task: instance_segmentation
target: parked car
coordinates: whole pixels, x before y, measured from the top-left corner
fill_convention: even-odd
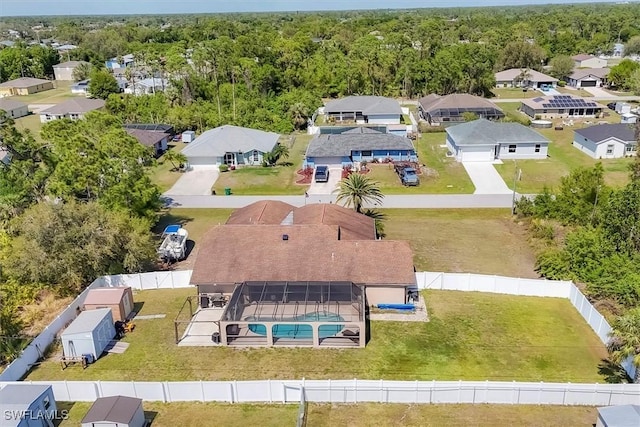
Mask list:
[[[618,103],[614,102],[610,102],[612,103],[608,103],[607,106],[610,109],[615,111],[616,109],[616,104]]]
[[[403,185],[408,186],[415,186],[419,185],[419,180],[417,172],[414,168],[406,167],[401,169],[400,176],[401,181]]]
[[[329,171],[328,166],[317,166],[315,172],[315,181],[318,182],[328,182],[329,178]]]

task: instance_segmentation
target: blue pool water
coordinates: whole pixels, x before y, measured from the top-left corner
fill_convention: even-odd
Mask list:
[[[297,324],[280,324],[273,326],[273,337],[278,338],[305,339],[309,339],[313,338],[313,334],[311,325]],[[344,322],[343,318],[337,314],[325,312],[315,312],[289,318],[284,318],[277,321],[284,322]],[[342,330],[344,325],[336,323],[331,325],[323,325],[319,326],[319,337],[324,338],[332,336],[336,334]],[[266,326],[261,324],[249,324],[248,326],[251,331],[260,335],[267,335]],[[271,322],[275,319],[265,317],[263,318],[252,316],[246,319],[249,321],[260,321]]]

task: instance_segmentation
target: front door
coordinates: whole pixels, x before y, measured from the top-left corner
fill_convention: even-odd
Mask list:
[[[233,153],[227,153],[225,154],[224,163],[227,165],[235,165],[235,154]]]

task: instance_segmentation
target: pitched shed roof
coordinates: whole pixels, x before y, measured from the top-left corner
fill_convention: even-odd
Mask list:
[[[407,138],[391,134],[377,133],[365,133],[361,134],[344,133],[342,134],[329,134],[319,135],[313,138],[309,144],[306,153],[306,157],[343,156],[350,156],[352,151],[367,150],[415,150],[412,141]]]
[[[498,123],[483,119],[480,119],[470,122],[448,127],[446,131],[457,145],[495,145],[501,143],[536,142],[537,143],[549,143],[549,140],[534,130],[518,123]]]
[[[104,422],[128,424],[132,421],[138,409],[142,404],[142,399],[123,396],[111,396],[107,397],[98,398],[93,404],[90,409],[80,423],[95,423]]]
[[[152,147],[164,139],[167,138],[167,134],[163,132],[151,131],[144,130],[138,129],[132,129],[129,128],[125,129],[128,134],[134,137],[143,145],[148,147]]]
[[[285,202],[270,200],[256,202],[242,208],[235,210],[225,224],[237,225],[264,224],[276,225],[281,224],[290,213],[297,208]]]
[[[206,131],[199,136],[181,152],[188,157],[220,157],[229,152],[239,152],[246,153],[255,150],[262,152],[269,152],[278,144],[279,135],[275,133],[240,127],[229,125],[225,125],[220,127]]]
[[[107,316],[111,316],[111,308],[102,308],[100,309],[83,311],[63,332],[61,336],[67,335],[92,332]]]
[[[115,305],[119,304],[122,299],[123,295],[127,292],[128,287],[112,287],[108,288],[100,288],[92,289],[88,292],[84,302],[85,305],[96,305],[100,304]]]
[[[22,108],[28,106],[25,103],[5,98],[0,98],[0,110],[9,111],[19,108]]]
[[[9,409],[13,408],[18,409],[26,409],[32,403],[48,390],[52,386],[45,384],[8,384],[0,390],[0,401],[3,409]]]
[[[356,112],[361,112],[365,115],[402,115],[402,109],[397,101],[393,99],[379,96],[349,96],[347,97],[331,101],[326,104],[324,108],[325,113]]]
[[[67,62],[60,63],[53,66],[54,70],[56,68],[74,68],[81,64],[89,64],[88,62],[82,61],[65,61]]]
[[[633,143],[636,141],[634,133],[634,129],[633,125],[622,123],[617,124],[608,124],[596,125],[585,128],[575,130],[575,133],[580,135],[596,143],[603,141],[610,138],[615,138],[626,142]]]
[[[575,80],[579,80],[590,77],[594,78],[593,77],[601,79],[606,78],[610,72],[610,68],[595,68],[591,69],[577,69],[568,77]]]
[[[27,77],[22,77],[17,79],[11,80],[0,84],[0,87],[21,88],[26,88],[43,84],[51,82],[49,80]]]
[[[411,249],[408,243],[403,241],[359,240],[337,240],[337,228],[325,225],[221,225],[209,231],[202,240],[190,282],[196,285],[231,283],[240,283],[246,281],[349,281],[359,284],[395,284],[399,285],[416,284]]]
[[[429,112],[441,109],[455,109],[492,108],[501,111],[494,103],[484,98],[468,94],[452,94],[444,96],[440,96],[435,94],[432,94],[422,98],[418,101],[423,110]]]
[[[105,101],[100,99],[76,98],[78,99],[71,99],[41,111],[40,114],[58,115],[75,114],[82,114],[102,108],[105,106]]]
[[[356,212],[352,209],[347,208],[334,204],[309,204],[296,209],[293,213],[293,223],[298,225],[307,224],[338,226],[341,240],[376,240],[375,219]]]
[[[557,82],[558,79],[535,70],[525,70],[518,68],[514,68],[506,70],[495,73],[495,77],[496,81],[511,81],[526,74],[527,80],[535,82]]]
[[[611,427],[637,427],[640,423],[640,405],[620,405],[616,406],[611,406],[598,408],[599,417],[607,424],[604,425]]]

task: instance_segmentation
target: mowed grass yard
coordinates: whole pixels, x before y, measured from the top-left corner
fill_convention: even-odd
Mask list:
[[[406,187],[402,185],[398,176],[390,164],[368,164],[370,171],[366,176],[379,183],[379,187],[383,194],[458,194],[462,193],[471,194],[476,189],[461,163],[455,161],[455,159],[446,157],[447,149],[444,145],[446,140],[446,132],[431,132],[422,134],[418,140],[414,142],[418,155],[420,163],[425,165],[430,174],[420,174],[420,186]]]
[[[295,182],[304,177],[296,172],[302,168],[305,153],[312,136],[305,134],[297,134],[282,137],[281,142],[289,147],[289,158],[281,159],[280,163],[285,162],[291,165],[285,165],[279,164],[273,167],[243,167],[235,170],[222,173],[214,185],[217,194],[224,194],[224,189],[229,187],[234,195],[302,195],[308,189],[308,185],[300,185]]]
[[[156,184],[163,193],[170,189],[178,180],[182,176],[182,172],[173,170],[174,167],[172,163],[165,159],[164,154],[158,158],[153,166],[149,168],[150,179]],[[169,149],[175,151],[180,152],[189,145],[182,142],[169,142]]]
[[[516,167],[521,170],[520,180],[516,184],[516,191],[525,194],[539,193],[546,186],[550,188],[559,186],[562,176],[566,176],[573,170],[580,167],[592,167],[598,162],[602,163],[605,173],[605,180],[607,184],[616,187],[624,186],[628,181],[628,165],[634,160],[629,158],[596,160],[588,156],[572,146],[574,130],[586,126],[582,120],[574,120],[575,127],[565,127],[561,132],[553,129],[536,129],[543,135],[551,141],[549,148],[549,158],[540,160],[505,160],[503,164],[494,166],[511,189],[513,189]],[[519,103],[503,103],[499,106],[504,109],[507,114],[518,117],[525,117],[517,110]],[[611,123],[619,123],[619,115],[608,109],[609,116],[604,119],[591,119],[592,124],[605,120]],[[553,123],[562,124],[562,119],[556,119]],[[606,104],[606,100],[599,102]]]
[[[233,404],[189,402],[172,403],[144,402],[145,418],[152,420],[152,427],[172,427],[176,426],[195,427],[210,425],[229,427],[262,426],[267,427],[294,426],[297,418],[298,405],[266,404]],[[69,411],[69,418],[61,422],[57,427],[77,427],[90,408],[92,403],[86,402],[58,402],[58,411],[65,410]]]
[[[75,82],[63,81],[54,81],[54,89],[23,96],[14,96],[7,98],[28,104],[57,104],[67,100],[78,96],[82,97],[82,95],[71,94],[71,87]]]
[[[400,425],[404,427],[413,427],[470,426],[481,427],[506,426],[536,427],[547,426],[562,426],[567,427],[592,425],[597,418],[597,411],[596,407],[516,405],[415,405],[362,403],[357,405],[339,405],[309,404],[307,411],[309,427],[330,427],[334,426],[359,427]]]
[[[525,297],[450,291],[427,291],[423,293],[430,317],[430,322],[370,322],[371,339],[365,349],[266,348],[240,349],[220,347],[179,347],[175,344],[173,321],[187,295],[195,295],[195,289],[141,291],[134,294],[134,301],[143,304],[140,315],[166,314],[165,318],[136,321],[136,329],[123,339],[131,344],[125,353],[105,355],[86,369],[74,365],[62,370],[56,358],[50,358],[34,368],[27,380],[67,380],[158,381],[280,379],[341,379],[346,378],[408,380],[477,380],[587,382],[601,381],[598,372],[598,364],[608,353],[597,338],[566,299]]]
[[[541,92],[537,90],[529,89],[525,92],[522,88],[495,88],[491,91],[495,98],[502,99],[515,99],[534,98],[538,96],[541,96]]]

